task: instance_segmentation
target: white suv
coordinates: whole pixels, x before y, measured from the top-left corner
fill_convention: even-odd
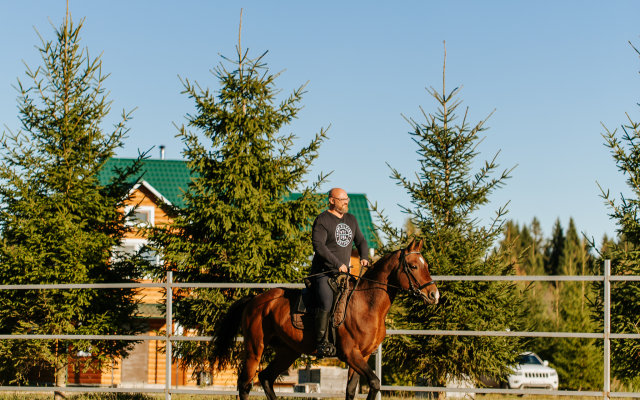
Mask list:
[[[514,373],[508,376],[506,384],[510,389],[537,388],[542,388],[554,390],[558,390],[558,376],[556,370],[548,366],[548,361],[542,361],[535,353],[527,352],[519,355],[517,359],[517,365],[514,369]]]

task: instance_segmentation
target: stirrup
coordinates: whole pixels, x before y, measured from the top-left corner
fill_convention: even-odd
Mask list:
[[[336,355],[336,347],[331,343],[327,341],[323,341],[319,343],[318,343],[317,347],[316,352],[317,357],[321,358],[322,357],[332,357]]]

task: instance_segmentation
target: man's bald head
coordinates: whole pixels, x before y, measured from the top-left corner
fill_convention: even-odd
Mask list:
[[[332,188],[329,192],[329,198],[340,198],[344,199],[344,198],[348,197],[346,191],[340,188]]]
[[[342,215],[348,212],[348,208],[349,198],[345,190],[338,188],[332,188],[329,192],[329,210],[335,213]]]

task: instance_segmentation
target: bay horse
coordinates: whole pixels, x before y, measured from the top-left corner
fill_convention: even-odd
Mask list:
[[[346,400],[354,399],[360,375],[366,377],[370,388],[367,399],[373,400],[380,389],[380,380],[366,362],[386,336],[385,318],[399,289],[407,291],[429,304],[437,304],[440,296],[435,284],[430,275],[427,264],[421,255],[422,241],[413,240],[407,247],[385,255],[361,276],[356,290],[352,295],[343,324],[337,328],[336,341],[337,357],[349,366]],[[269,400],[276,400],[273,385],[279,375],[287,370],[301,354],[315,355],[315,341],[312,326],[307,326],[304,330],[296,329],[292,324],[290,311],[300,290],[277,288],[252,297],[247,297],[235,302],[217,324],[211,362],[221,369],[229,365],[236,336],[240,325],[244,339],[244,348],[237,384],[240,400],[247,400],[265,347],[270,346],[275,351],[273,360],[257,376]]]

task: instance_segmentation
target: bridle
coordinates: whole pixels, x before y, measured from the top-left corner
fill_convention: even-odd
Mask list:
[[[400,255],[400,263],[403,271],[407,276],[409,283],[409,289],[402,289],[408,291],[409,291],[411,295],[419,298],[423,298],[425,297],[421,290],[431,285],[435,284],[435,280],[431,280],[421,285],[419,283],[416,277],[412,273],[408,264],[406,260],[406,255],[413,254],[422,254],[418,251],[405,252],[405,249],[402,249]]]

